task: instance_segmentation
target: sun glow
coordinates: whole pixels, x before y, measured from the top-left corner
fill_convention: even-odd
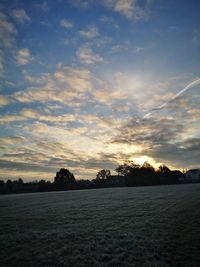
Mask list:
[[[134,158],[133,161],[135,161],[137,164],[142,165],[145,163],[143,162],[147,162],[154,166],[157,165],[155,161],[150,157],[146,156],[140,156],[142,157]]]

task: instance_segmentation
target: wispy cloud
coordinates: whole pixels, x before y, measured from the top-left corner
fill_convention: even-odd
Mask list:
[[[17,115],[6,114],[8,115],[4,115],[0,117],[0,124],[8,124],[12,122],[22,121],[25,119],[21,116]]]
[[[31,19],[27,14],[25,10],[21,8],[17,9],[15,9],[12,11],[12,15],[15,20],[20,23],[30,22],[31,20]]]
[[[24,137],[20,136],[3,136],[5,137],[0,137],[0,145],[14,145],[19,143],[20,144],[24,143],[26,139]]]
[[[30,63],[33,59],[33,57],[32,57],[30,52],[28,48],[24,48],[20,49],[17,53],[16,58],[16,64],[19,66],[26,65]]]
[[[5,48],[10,48],[13,44],[15,39],[14,36],[15,36],[17,32],[14,26],[8,19],[8,17],[1,12],[0,13],[0,38],[4,49]]]
[[[133,52],[135,53],[139,53],[145,50],[145,49],[146,48],[137,46],[133,48]]]
[[[3,95],[0,95],[0,107],[5,106],[12,102],[11,98],[7,96]]]
[[[81,36],[87,39],[92,39],[98,36],[99,34],[98,29],[94,26],[89,26],[91,27],[87,27],[89,28],[85,30],[82,30],[79,32]]]
[[[83,68],[79,68],[64,66],[53,73],[45,74],[39,77],[35,77],[36,82],[34,85],[34,77],[27,76],[28,80],[32,83],[32,86],[23,91],[19,91],[14,94],[14,98],[18,101],[22,103],[40,102],[43,103],[55,102],[60,103],[65,103],[65,105],[81,105],[82,102],[84,102],[87,94],[91,89],[92,85],[91,84],[91,74],[89,70]]]
[[[105,4],[109,7],[111,8],[115,11],[120,13],[124,15],[129,19],[138,20],[143,20],[147,18],[148,16],[147,5],[148,7],[149,1],[144,1],[144,6],[142,7],[139,5],[137,0],[105,0]]]
[[[0,51],[0,77],[1,75],[4,71],[4,60],[2,51]]]
[[[80,47],[77,51],[76,54],[78,59],[79,59],[81,63],[88,64],[99,63],[104,61],[102,57],[98,54],[93,52],[94,51],[90,48],[86,46],[82,46],[84,47]]]
[[[200,78],[196,79],[190,83],[177,93],[177,94],[161,105],[157,107],[156,107],[153,109],[148,113],[143,117],[145,118],[150,116],[155,112],[161,110],[171,103],[179,97],[184,93],[191,88],[192,88],[200,84]]]
[[[61,26],[67,29],[71,29],[73,26],[72,22],[68,21],[70,20],[63,19],[61,20],[60,21],[60,26]]]

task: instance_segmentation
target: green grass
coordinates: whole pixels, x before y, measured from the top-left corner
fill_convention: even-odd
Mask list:
[[[180,185],[145,187],[104,189],[60,192],[41,193],[0,196],[0,266],[16,266],[25,267],[38,266],[117,266],[172,266],[199,267],[200,265],[200,184],[192,184],[190,185]]]

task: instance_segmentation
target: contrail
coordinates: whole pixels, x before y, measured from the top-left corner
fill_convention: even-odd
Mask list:
[[[143,118],[147,118],[155,112],[162,109],[170,103],[172,102],[185,92],[189,89],[195,86],[200,84],[200,78],[199,78],[195,80],[190,83],[180,91],[172,98],[163,104],[153,109],[145,115],[144,114]]]

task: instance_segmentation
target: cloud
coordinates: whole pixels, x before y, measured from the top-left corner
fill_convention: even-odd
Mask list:
[[[140,98],[144,93],[143,89],[144,87],[144,82],[134,74],[131,74],[131,76],[121,72],[117,72],[110,76],[108,80],[98,80],[98,84],[96,84],[96,88],[93,91],[94,96],[96,100],[97,101],[111,107],[112,105],[116,107],[116,105],[129,105],[129,101],[133,107],[133,102],[136,108],[136,97]]]
[[[102,62],[104,61],[102,57],[98,54],[95,54],[92,49],[86,46],[83,46],[78,49],[76,53],[77,57],[80,61],[82,63],[86,64],[90,64]]]
[[[23,121],[24,119],[25,118],[21,116],[16,114],[7,114],[5,115],[1,115],[0,118],[0,124],[7,124],[12,122]]]
[[[45,74],[39,77],[35,77],[36,82],[34,87],[34,81],[33,83],[34,78],[29,75],[28,77],[32,84],[32,87],[29,87],[25,90],[20,91],[16,92],[13,96],[16,100],[22,103],[26,103],[37,102],[43,103],[56,102],[65,104],[67,106],[75,106],[80,105],[84,102],[87,97],[87,93],[91,90],[92,85],[91,82],[92,78],[89,70],[83,68],[79,68],[64,66],[53,73]]]
[[[61,20],[60,21],[60,26],[61,26],[67,29],[71,29],[73,26],[73,25],[69,20],[63,19]]]
[[[142,20],[147,19],[148,15],[148,11],[149,1],[144,0],[144,6],[142,7],[137,3],[140,1],[134,0],[106,0],[104,1],[107,6],[111,8],[115,11],[122,14],[128,18],[129,19],[138,20]]]
[[[124,143],[123,142],[132,144],[133,143],[144,144],[152,146],[154,145],[158,145],[164,142],[169,142],[177,140],[179,140],[179,135],[180,133],[183,129],[183,125],[180,123],[175,123],[175,121],[172,117],[168,117],[147,119],[140,120],[140,117],[136,116],[132,116],[134,117],[130,117],[128,121],[122,125],[121,126],[121,132],[118,137],[116,137],[115,141],[120,143],[120,142]]]
[[[67,122],[77,121],[78,119],[78,117],[72,114],[54,115],[42,114],[38,111],[37,110],[24,108],[20,111],[20,115],[22,119],[23,120],[30,119],[38,121],[49,122],[57,124],[61,123],[65,123],[65,126]]]
[[[194,86],[200,85],[200,78],[199,78],[197,79],[196,79],[190,83],[181,90],[171,98],[167,101],[161,105],[158,106],[153,109],[148,113],[144,116],[144,118],[147,117],[151,116],[154,112],[159,111],[165,108],[172,103],[173,104],[175,100],[176,103],[176,101],[180,96],[186,92],[191,88],[196,87]]]
[[[90,128],[94,126],[98,129],[99,135],[108,132],[115,124],[115,120],[111,117],[108,116],[104,117],[95,115],[83,114],[75,114],[71,113],[61,114],[56,114],[46,109],[42,113],[40,110],[27,108],[23,108],[19,113],[9,114],[5,114],[1,116],[0,120],[0,124],[8,125],[10,123],[15,123],[21,121],[26,121],[26,123],[30,123],[37,122],[45,123],[54,127],[64,127],[64,128],[68,127],[75,134],[81,134],[79,135],[86,134],[84,135],[92,138],[93,134],[97,136],[94,131]],[[73,128],[73,124],[76,126]]]
[[[110,105],[117,100],[121,100],[122,101],[125,97],[125,93],[121,92],[123,91],[111,90],[113,89],[109,86],[105,86],[107,85],[105,84],[106,85],[99,89],[94,91],[93,93],[95,97],[95,98],[98,102],[103,103],[107,105]],[[116,104],[115,105],[116,107]]]
[[[91,74],[89,70],[82,68],[75,68],[66,66],[59,70],[54,73],[54,76],[56,80],[57,81],[64,84],[68,85],[68,89],[71,89],[72,93],[73,91],[80,92],[84,92],[88,90],[90,90],[91,86],[91,81],[90,83],[91,78]]]
[[[188,168],[197,167],[199,163],[198,159],[200,154],[199,153],[200,144],[198,138],[191,137],[196,135],[196,129],[198,132],[198,125],[194,128],[188,116],[187,122],[180,120],[178,116],[153,117],[146,119],[142,119],[137,116],[131,116],[127,121],[127,122],[121,125],[118,133],[113,140],[114,143],[121,144],[135,145],[139,150],[135,152],[135,157],[144,156],[144,155],[154,159],[155,161],[159,162],[163,162],[177,168],[181,168],[186,167]],[[194,156],[191,157],[191,151]]]
[[[14,19],[18,22],[24,24],[22,23],[29,22],[31,21],[31,18],[29,17],[24,9],[20,8],[21,9],[15,9],[12,11],[12,15]]]
[[[0,13],[0,38],[1,42],[0,49],[0,77],[3,77],[7,60],[6,60],[9,54],[9,57],[11,57],[11,54],[14,47],[15,42],[15,38],[17,34],[17,32],[13,24],[9,21],[7,16],[1,12]]]
[[[147,151],[146,155],[151,155],[154,159],[158,160],[158,159],[171,165],[177,168],[199,168],[200,148],[200,139],[198,138],[192,139],[190,138],[183,141],[175,143],[176,144],[162,144],[154,149]]]
[[[17,33],[15,28],[13,24],[12,23],[8,21],[8,17],[4,14],[1,11],[0,13],[0,37],[2,44],[4,48],[8,48],[12,47],[13,44],[15,39],[14,40],[14,35]]]
[[[26,65],[30,63],[33,59],[33,57],[32,57],[30,52],[28,48],[24,48],[20,49],[17,53],[16,58],[16,64],[19,66]]]
[[[65,66],[61,66],[53,73],[47,73],[36,77],[29,75],[25,70],[23,73],[26,80],[32,86],[28,86],[26,90],[22,90],[14,93],[13,98],[22,103],[26,103],[37,102],[49,104],[54,102],[58,104],[63,104],[69,107],[79,107],[93,103],[92,106],[97,105],[98,110],[111,109],[107,112],[111,112],[112,107],[122,105],[127,105],[131,104],[131,106],[136,107],[134,98],[140,93],[147,94],[142,90],[143,86],[137,78],[132,75],[131,78],[123,73],[116,73],[111,77],[109,81],[102,80],[96,77],[96,75],[85,67],[82,68]],[[103,59],[99,59],[94,53],[88,53],[86,58],[84,54],[79,55],[84,55],[81,59],[89,65]]]
[[[7,96],[3,95],[0,95],[0,107],[6,106],[7,105],[12,102],[11,98]]]
[[[193,120],[197,121],[199,120],[200,122],[200,108],[192,108],[187,111],[190,117],[190,119],[195,119]]]
[[[7,124],[11,122],[15,122],[24,120],[24,117],[18,115],[14,115],[8,114],[6,115],[2,115],[0,118],[0,124]]]
[[[8,136],[4,137],[0,137],[0,145],[14,145],[19,143],[20,144],[24,143],[26,140],[24,137],[20,136]]]
[[[56,172],[57,168],[49,166],[45,166],[34,163],[34,161],[31,163],[16,161],[8,160],[4,160],[0,159],[0,166],[2,169],[11,170],[15,170],[15,179],[16,177],[16,173],[20,173],[18,174],[21,178],[21,172],[25,171],[28,172],[25,177],[30,176],[29,172],[34,173],[34,179],[35,177],[39,178],[41,176],[36,176],[36,173],[39,172]],[[52,178],[54,177],[50,177],[48,178]],[[20,155],[21,154],[17,155],[20,156]],[[21,171],[19,172],[16,171]],[[8,174],[9,176],[9,171]],[[46,176],[48,177],[47,174]]]
[[[109,168],[115,168],[117,164],[116,158],[112,157],[105,157],[103,153],[99,153],[95,156],[86,154],[84,147],[83,153],[77,152],[77,148],[74,149],[70,148],[71,142],[65,142],[61,140],[58,141],[51,139],[51,131],[49,137],[47,133],[45,140],[41,135],[36,139],[33,135],[31,139],[31,143],[27,140],[22,138],[18,138],[18,136],[12,136],[6,140],[4,139],[2,144],[8,147],[7,148],[6,152],[2,154],[0,161],[1,169],[13,171],[15,170],[15,175],[25,170],[28,171],[25,177],[28,178],[30,174],[29,172],[46,172],[55,174],[58,169],[62,167],[66,167],[75,172],[76,178],[94,178],[96,173],[99,169],[104,167]],[[59,128],[57,128],[58,132],[58,136],[60,133]],[[90,172],[90,177],[86,176]],[[85,138],[82,137],[85,144]],[[82,146],[82,143],[79,143],[79,146]],[[53,176],[48,178],[53,179]],[[72,142],[74,147],[74,140]],[[77,133],[75,139],[77,139]]]
[[[88,29],[84,31],[82,30],[83,31],[79,31],[80,35],[85,38],[88,39],[92,39],[98,36],[99,34],[98,30],[95,26],[91,26],[89,27],[88,28]]]
[[[154,99],[153,103],[147,103],[147,107],[153,106],[155,102],[165,100],[160,98],[161,94],[168,89],[168,83],[160,90],[161,84],[157,85],[146,82],[141,82],[137,76],[117,72],[107,80],[96,78],[93,72],[85,68],[65,66],[59,64],[55,72],[42,74],[37,77],[32,76],[26,71],[22,72],[27,83],[31,84],[25,89],[12,94],[12,98],[21,103],[21,110],[16,114],[7,113],[1,117],[1,122],[4,123],[6,129],[15,129],[14,135],[18,136],[23,135],[28,139],[27,144],[19,145],[14,150],[7,144],[2,160],[18,162],[29,164],[33,159],[37,166],[44,166],[43,172],[50,166],[56,170],[61,166],[73,168],[82,178],[81,172],[86,169],[94,176],[100,167],[115,168],[118,161],[120,164],[123,160],[136,159],[145,156],[146,158],[166,163],[170,166],[181,167],[188,167],[197,165],[197,160],[190,160],[191,150],[198,158],[198,140],[191,140],[198,136],[197,129],[195,122],[199,101],[195,95],[195,104],[193,99],[183,100],[170,108],[170,115],[166,116],[160,114],[148,119],[142,119],[142,114],[128,118],[130,114],[139,114],[135,98],[148,100],[153,91],[148,88],[154,88],[154,92],[158,90],[158,94]],[[52,105],[56,105],[56,109],[50,109]],[[172,156],[170,161],[170,152],[177,156]],[[45,135],[46,141],[42,140]],[[146,88],[145,92],[141,88]]]
[[[4,72],[5,64],[4,54],[2,50],[0,48],[0,78]]]
[[[133,0],[118,0],[113,2],[113,6],[114,10],[120,12],[130,18],[131,16],[132,18],[133,14],[135,7],[135,1]]]
[[[4,70],[4,62],[2,57],[0,55],[0,73],[4,73],[3,72]],[[2,74],[0,74],[0,75],[1,75]]]
[[[23,117],[33,119],[39,118],[39,114],[40,115],[36,110],[30,109],[22,109],[20,113],[22,116]]]
[[[133,52],[135,53],[139,53],[145,50],[145,49],[146,48],[137,46],[133,48]]]
[[[32,122],[28,124],[25,124],[23,128],[20,128],[20,134],[27,136],[26,140],[18,135],[0,139],[0,144],[7,148],[2,150],[3,153],[1,157],[2,162],[2,168],[7,168],[14,169],[12,168],[21,169],[21,166],[26,166],[25,169],[29,168],[28,166],[34,162],[34,166],[33,170],[37,170],[37,166],[45,170],[49,169],[49,173],[52,167],[56,170],[61,167],[72,167],[76,169],[83,168],[97,168],[97,163],[103,165],[103,159],[94,157],[94,146],[97,152],[102,150],[99,141],[88,137],[80,131],[77,131],[76,127],[58,127],[54,125],[50,126],[46,124],[37,122]],[[74,115],[73,119],[83,121],[90,123],[92,128],[101,121],[98,117],[90,115],[86,116],[82,115]],[[35,116],[34,111],[28,110],[22,110],[20,114],[31,116]],[[59,117],[54,116],[55,120],[59,120]],[[37,116],[42,119],[43,115]],[[103,127],[102,123],[99,127]],[[106,126],[110,128],[110,124]]]

